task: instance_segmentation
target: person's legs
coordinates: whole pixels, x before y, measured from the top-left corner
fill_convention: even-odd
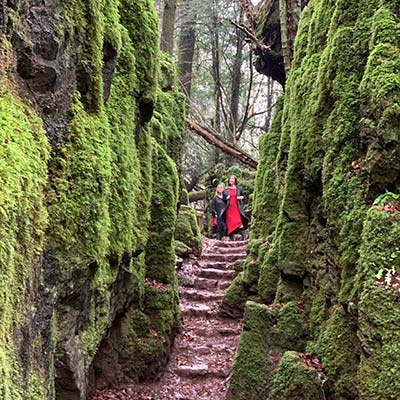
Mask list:
[[[246,230],[243,228],[240,230],[241,238],[243,241],[247,239],[246,234]]]
[[[232,241],[234,241],[234,233],[230,233],[229,235],[229,239]]]

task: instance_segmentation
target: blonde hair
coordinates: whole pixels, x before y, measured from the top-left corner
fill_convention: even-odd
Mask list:
[[[225,187],[223,183],[219,183],[216,188],[215,195],[216,197],[218,194],[218,187],[221,186],[222,186],[223,190]]]

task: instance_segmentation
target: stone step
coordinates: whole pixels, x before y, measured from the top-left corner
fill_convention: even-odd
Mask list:
[[[247,247],[248,243],[248,240],[243,241],[243,240],[232,241],[228,240],[220,240],[222,241],[213,240],[212,243],[212,247],[217,248],[232,248],[243,247],[243,248]]]
[[[175,368],[174,372],[178,375],[182,377],[197,378],[206,376],[208,372],[208,365],[204,364],[198,364],[194,365],[179,365],[179,366]]]
[[[201,257],[203,261],[217,261],[229,263],[233,263],[239,260],[244,260],[246,257],[246,253],[230,254],[226,254],[212,253],[210,254],[206,254]]]
[[[214,330],[209,330],[211,329],[207,327],[203,327],[199,326],[201,327],[194,327],[192,330],[194,334],[200,336],[204,337],[219,336],[225,337],[238,336],[240,335],[241,329],[240,327],[223,327],[217,328]]]
[[[218,269],[210,268],[205,268],[207,269],[202,269],[199,273],[199,277],[213,279],[217,279],[219,280],[224,279],[228,279],[226,280],[232,279],[233,275],[235,274],[235,270],[226,270],[226,271]]]
[[[174,372],[179,376],[185,378],[190,378],[194,379],[199,378],[228,378],[230,371],[228,368],[211,368],[205,364],[197,364],[195,365],[181,365],[174,369]]]
[[[201,290],[191,289],[181,288],[180,293],[181,298],[185,298],[185,299],[197,301],[216,301],[221,300],[224,296],[224,292],[222,291],[213,291]]]
[[[246,253],[247,246],[245,245],[243,246],[236,247],[220,248],[212,247],[206,250],[202,255],[217,254],[239,254]]]
[[[232,270],[233,268],[233,264],[231,263],[227,263],[223,261],[201,261],[200,260],[199,265],[201,268],[211,268],[223,270]]]
[[[214,311],[208,306],[204,304],[200,303],[189,303],[187,304],[181,304],[181,312],[184,317],[187,316],[192,316],[209,317],[213,315],[215,316],[216,315],[216,311]]]
[[[218,280],[217,283],[219,289],[221,289],[225,290],[231,285],[232,281],[230,280]]]
[[[198,277],[194,279],[194,282],[193,287],[199,289],[207,289],[205,290],[216,288],[218,287],[218,280],[214,279],[211,279]]]
[[[184,345],[176,345],[175,348],[178,352],[184,352],[188,354],[198,356],[211,355],[217,357],[222,354],[232,354],[232,348],[223,344],[214,344],[214,343],[206,345],[193,345],[193,343]]]

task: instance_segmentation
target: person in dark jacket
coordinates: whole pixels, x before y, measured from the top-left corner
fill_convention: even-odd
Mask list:
[[[228,187],[224,191],[223,197],[227,202],[225,213],[225,220],[227,228],[227,233],[232,241],[235,233],[240,233],[242,237],[242,241],[246,239],[246,230],[248,226],[248,219],[245,214],[243,207],[242,202],[245,196],[242,188],[237,184],[237,177],[233,175],[228,178]]]
[[[217,184],[216,192],[212,200],[211,206],[211,210],[213,218],[214,223],[212,227],[213,234],[216,234],[216,239],[220,241],[225,234],[226,230],[226,225],[223,217],[226,207],[226,201],[223,196],[224,188],[224,184]]]

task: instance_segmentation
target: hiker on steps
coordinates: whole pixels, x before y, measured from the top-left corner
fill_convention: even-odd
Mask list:
[[[230,240],[234,240],[234,234],[240,232],[242,240],[246,240],[246,230],[249,221],[244,212],[242,202],[245,196],[242,188],[237,185],[237,177],[233,175],[228,178],[228,187],[223,191],[223,196],[227,201],[227,206],[224,214],[227,228],[227,233],[229,236]]]
[[[226,206],[227,201],[224,199],[223,195],[224,189],[224,185],[221,183],[217,185],[216,192],[212,200],[211,207],[212,216],[212,220],[211,224],[213,233],[216,234],[216,239],[220,241],[225,234],[226,230],[226,225],[223,216]]]

